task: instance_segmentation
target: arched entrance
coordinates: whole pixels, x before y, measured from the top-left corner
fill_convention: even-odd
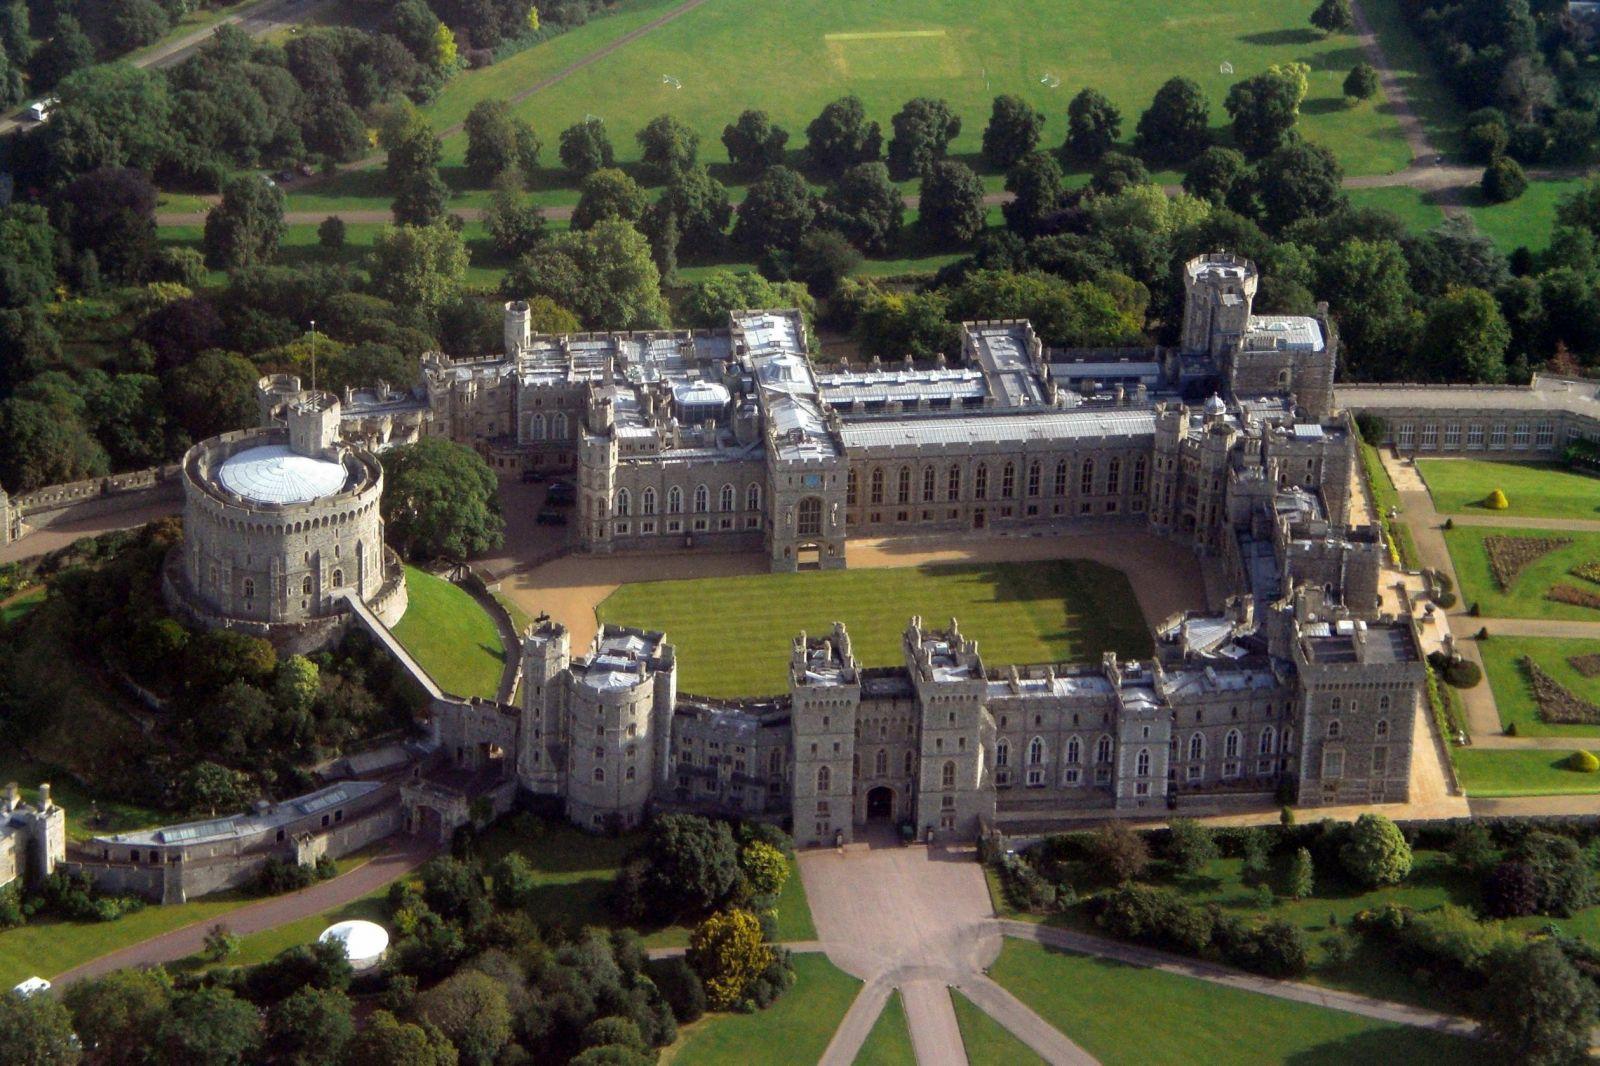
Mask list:
[[[894,791],[886,786],[877,786],[868,791],[866,798],[866,810],[868,822],[883,822],[892,821],[894,814]]]

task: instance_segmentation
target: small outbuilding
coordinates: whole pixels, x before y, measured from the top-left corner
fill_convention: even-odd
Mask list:
[[[372,922],[363,920],[350,920],[335,924],[324,931],[318,938],[319,943],[338,942],[343,945],[347,959],[356,973],[361,974],[378,966],[382,961],[389,945],[389,935],[383,927]]]

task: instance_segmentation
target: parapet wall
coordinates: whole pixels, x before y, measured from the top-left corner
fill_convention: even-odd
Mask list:
[[[84,520],[171,502],[175,513],[182,501],[181,464],[170,464],[126,473],[43,487],[32,492],[6,498],[0,494],[0,545],[22,539],[31,533],[60,523]]]

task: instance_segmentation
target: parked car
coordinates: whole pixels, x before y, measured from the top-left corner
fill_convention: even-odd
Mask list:
[[[576,489],[571,483],[563,481],[552,481],[547,491],[546,504],[557,506],[570,506],[576,503]]]
[[[567,525],[569,520],[566,512],[556,507],[547,506],[540,509],[536,517],[537,524],[544,525],[555,525],[562,526]]]

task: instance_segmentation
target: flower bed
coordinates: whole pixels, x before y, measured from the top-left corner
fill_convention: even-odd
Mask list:
[[[1563,584],[1558,584],[1547,590],[1546,597],[1552,601],[1600,610],[1600,594]]]
[[[1540,537],[1513,537],[1493,535],[1484,538],[1483,542],[1491,570],[1496,582],[1502,591],[1508,591],[1521,571],[1530,564],[1548,553],[1570,545],[1572,541],[1568,538]]]
[[[1541,720],[1551,724],[1600,724],[1600,708],[1576,695],[1537,665],[1530,657],[1523,657],[1521,664],[1528,677]]]
[[[1566,661],[1571,667],[1584,677],[1589,678],[1600,676],[1600,653],[1592,653],[1583,655],[1571,656]]]
[[[1571,569],[1570,573],[1589,582],[1600,584],[1600,562],[1590,561],[1581,564]]]

